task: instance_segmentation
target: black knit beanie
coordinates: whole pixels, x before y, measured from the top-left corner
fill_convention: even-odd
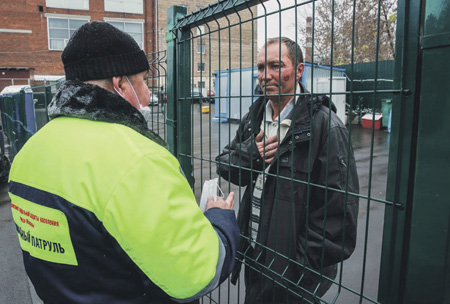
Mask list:
[[[105,22],[94,21],[85,24],[78,29],[72,36],[69,41],[61,56],[64,67],[67,80],[78,80],[82,81],[109,78],[114,76],[131,75],[149,70],[149,64],[146,56],[137,43],[130,35]]]

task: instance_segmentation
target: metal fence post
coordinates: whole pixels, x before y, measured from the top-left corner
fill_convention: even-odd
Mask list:
[[[177,125],[176,116],[177,110],[176,71],[176,48],[175,37],[172,31],[178,17],[186,15],[187,11],[186,7],[172,6],[167,10],[167,30],[166,34],[167,50],[167,84],[166,88],[167,98],[167,107],[166,111],[167,115],[167,143],[168,143],[170,152],[176,156],[177,152],[177,141],[176,143]]]
[[[177,46],[176,56],[177,60],[177,79],[182,80],[177,82],[177,112],[178,122],[177,137],[178,151],[177,156],[186,177],[191,187],[194,187],[193,169],[191,156],[192,154],[192,146],[191,123],[192,119],[191,112],[191,104],[193,103],[190,97],[191,95],[191,40],[189,40],[191,34],[190,27],[177,28]]]
[[[190,127],[191,123],[190,110],[191,101],[188,98],[190,90],[190,44],[188,40],[190,33],[188,29],[184,31],[177,29],[175,33],[172,31],[178,18],[187,15],[187,7],[173,6],[168,9],[166,41],[167,45],[167,141],[169,145],[169,150],[178,158],[185,175],[191,186],[193,186],[192,169],[191,160],[183,155],[190,155],[191,147],[191,140]],[[183,79],[177,83],[176,79]],[[180,40],[184,42],[179,43]]]

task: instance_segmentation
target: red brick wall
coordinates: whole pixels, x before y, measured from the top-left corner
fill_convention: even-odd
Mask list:
[[[49,74],[64,75],[63,66],[60,59],[61,51],[50,51],[48,47],[47,22],[46,13],[73,15],[86,15],[91,17],[91,21],[98,20],[102,21],[104,17],[119,18],[130,18],[145,19],[144,30],[144,48],[145,52],[151,52],[154,48],[155,43],[154,30],[154,0],[144,0],[144,14],[134,14],[116,13],[104,12],[104,0],[90,0],[89,5],[90,11],[46,8],[46,0],[2,0],[0,14],[0,29],[10,29],[31,30],[32,34],[20,33],[8,33],[0,32],[0,67],[21,67],[34,68],[34,74]],[[39,5],[43,6],[43,12],[40,12],[38,8]]]

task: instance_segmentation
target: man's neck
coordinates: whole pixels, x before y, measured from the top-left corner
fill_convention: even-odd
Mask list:
[[[275,121],[275,120],[283,110],[286,106],[295,96],[291,96],[287,95],[288,96],[274,96],[269,98],[269,100],[272,110],[272,120]],[[302,89],[300,85],[298,83],[296,88],[295,93],[298,94],[302,93]],[[294,94],[294,90],[293,92],[287,93],[290,94]]]
[[[272,120],[275,121],[275,120],[283,110],[293,97],[294,96],[280,96],[280,99],[278,99],[278,95],[277,97],[273,98],[275,100],[269,99],[272,110]]]

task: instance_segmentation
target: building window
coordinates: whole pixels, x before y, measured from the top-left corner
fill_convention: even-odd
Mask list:
[[[201,89],[205,88],[205,82],[203,81],[199,81],[198,84],[198,88]]]
[[[205,63],[198,63],[197,66],[197,72],[205,72]]]
[[[55,8],[70,9],[85,10],[89,10],[89,0],[46,0],[46,6],[49,7]]]
[[[116,21],[108,20],[106,22],[127,33],[133,37],[136,41],[140,47],[142,50],[143,48],[143,23],[132,22],[120,21]]]
[[[201,26],[197,26],[196,30],[196,34],[199,36],[205,33],[205,26],[203,25],[199,25]]]
[[[204,54],[205,54],[206,49],[204,44],[198,44],[197,47],[197,53]]]
[[[143,0],[105,0],[105,11],[112,12],[126,13],[143,14]]]
[[[48,17],[48,26],[49,48],[51,50],[63,50],[67,44],[68,41],[72,34],[81,26],[90,21],[86,19],[79,19],[57,18],[52,18]]]

